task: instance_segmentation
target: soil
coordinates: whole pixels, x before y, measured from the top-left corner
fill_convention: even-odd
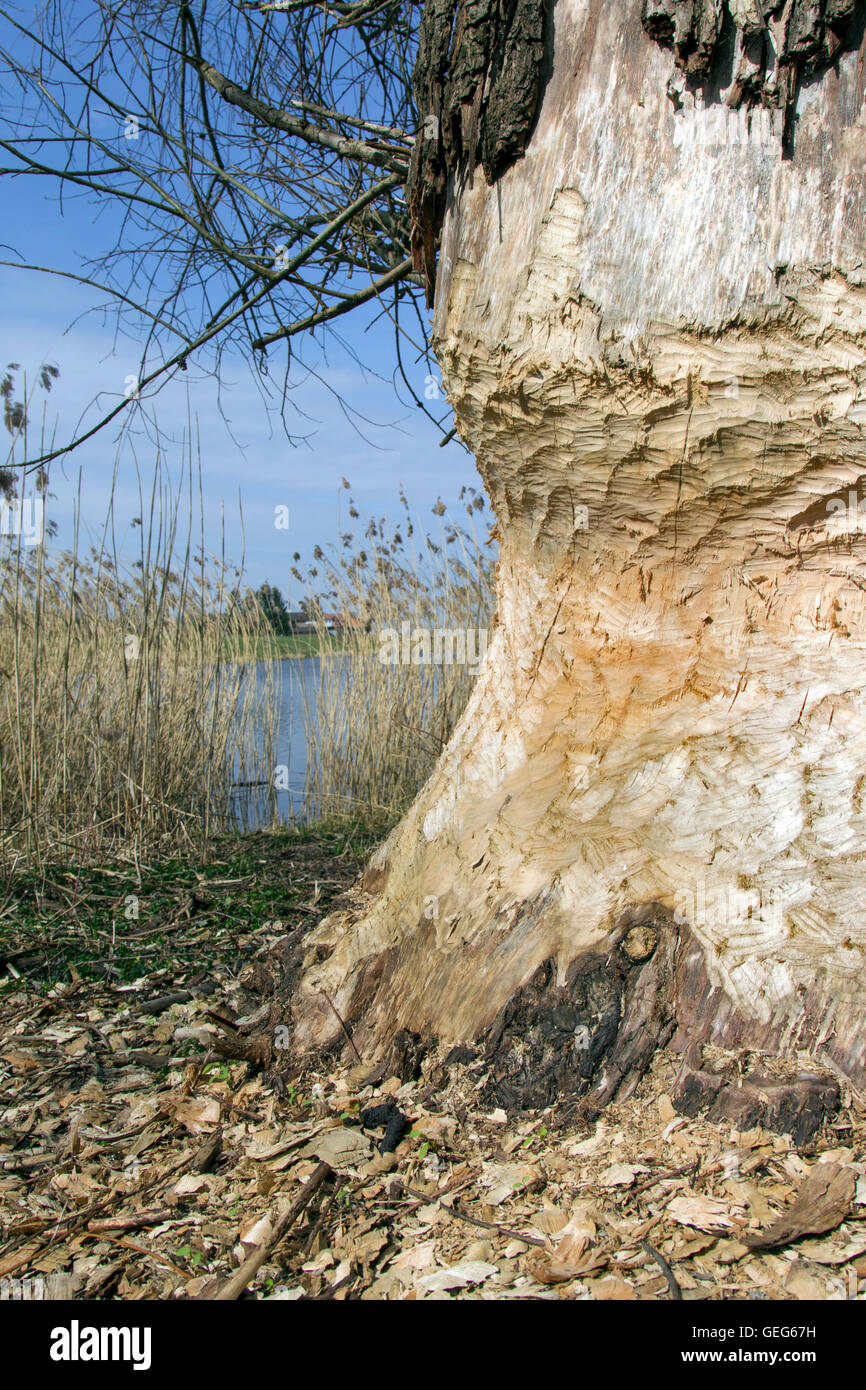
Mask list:
[[[738,1094],[750,1075],[762,1099],[793,1075],[754,1051],[703,1046],[687,1060],[669,1043],[654,1051],[630,1092],[591,1114],[558,1091],[521,1094],[519,1110],[502,1082],[500,1049],[427,1047],[409,1035],[398,1036],[386,1058],[357,1060],[348,1041],[339,1055],[297,1062],[271,1019],[271,962],[307,931],[354,881],[371,840],[358,830],[332,829],[237,838],[220,846],[208,863],[129,867],[8,879],[2,913],[3,984],[0,988],[0,1296],[67,1296],[79,1299],[684,1299],[849,1299],[866,1291],[866,1101],[854,1087],[837,1078],[834,1106],[818,1106],[808,1141],[761,1127],[747,1107],[712,1118],[679,1112],[706,1080],[683,1087],[684,1071],[719,1077]],[[276,1030],[267,1061],[227,1059],[217,1047],[260,1035],[265,1022]],[[828,1081],[804,1063],[812,1088],[825,1097]],[[510,1020],[517,1024],[532,1002],[527,994]],[[138,919],[122,916],[137,897]],[[533,999],[552,986],[537,980]]]

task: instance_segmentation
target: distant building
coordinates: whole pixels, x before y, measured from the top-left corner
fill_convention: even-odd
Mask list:
[[[289,611],[288,616],[289,630],[291,634],[312,633],[316,631],[316,624],[309,619],[306,613],[302,611]]]
[[[360,631],[364,629],[364,624],[359,618],[342,613],[324,614],[329,631],[338,632],[344,630]]]
[[[363,629],[363,623],[358,619],[339,612],[322,612],[321,620],[326,631],[333,634],[346,630],[359,630]],[[316,621],[311,620],[307,613],[300,611],[288,612],[290,632],[294,634],[307,633],[314,633],[317,629]]]

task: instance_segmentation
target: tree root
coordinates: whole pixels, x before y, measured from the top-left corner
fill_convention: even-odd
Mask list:
[[[513,994],[489,1028],[471,1044],[456,1045],[430,1077],[435,1085],[445,1086],[451,1065],[481,1058],[487,1063],[488,1077],[482,1092],[483,1102],[510,1112],[559,1106],[561,1116],[592,1121],[610,1103],[632,1095],[659,1050],[671,1044],[683,1058],[671,1096],[676,1110],[690,1118],[702,1113],[745,1130],[756,1126],[792,1134],[796,1143],[806,1144],[840,1104],[840,1087],[835,1078],[790,1070],[772,1076],[731,1063],[726,1070],[705,1062],[702,1045],[711,1041],[729,1049],[733,1059],[754,1051],[777,1057],[778,1029],[743,1018],[708,980],[702,954],[690,930],[661,904],[652,902],[626,910],[600,948],[578,956],[563,973],[553,958],[543,961],[526,984]],[[303,1061],[278,1042],[280,1018],[290,1017],[290,999],[298,974],[298,958],[282,957],[283,975],[267,1005],[267,1027],[249,1031],[218,1014],[209,1015],[225,1034],[213,1043],[217,1053],[270,1071],[275,1085],[285,1081],[285,1059],[303,1067]],[[364,1067],[363,1084],[374,1085],[394,1075],[407,1082],[419,1077],[424,1057],[438,1041],[397,1026],[374,1058],[362,1059],[351,1030],[363,1020],[360,1013],[340,1021],[342,1036],[326,1050],[351,1055]]]

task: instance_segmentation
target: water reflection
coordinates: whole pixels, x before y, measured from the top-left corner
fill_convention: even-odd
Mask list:
[[[319,679],[319,658],[314,656],[256,663],[257,694],[265,701],[268,697],[268,681],[273,681],[276,718],[272,735],[263,709],[254,752],[270,772],[269,780],[262,785],[260,768],[255,783],[238,759],[234,768],[231,815],[237,829],[255,830],[271,824],[306,820],[312,815],[313,808],[305,790],[307,759],[304,712],[305,702],[312,712],[316,708]]]

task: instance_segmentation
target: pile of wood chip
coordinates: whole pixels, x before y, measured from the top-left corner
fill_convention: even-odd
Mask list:
[[[215,1057],[207,1011],[237,1004],[237,976],[217,965],[205,993],[177,987],[157,994],[151,977],[123,986],[80,980],[39,997],[20,979],[3,993],[0,1021],[0,1296],[19,1296],[20,1281],[40,1280],[47,1296],[86,1299],[684,1299],[851,1299],[866,1291],[866,1105],[847,1087],[839,1114],[806,1149],[758,1128],[748,1132],[676,1114],[670,1099],[677,1059],[661,1053],[635,1094],[589,1125],[555,1110],[508,1116],[479,1102],[487,1080],[483,1058],[444,1065],[441,1053],[428,1055],[416,1080],[382,1076],[365,1063],[314,1070],[262,1071]],[[406,1118],[395,1152],[379,1152],[385,1126],[360,1123],[361,1112],[384,1105]],[[265,946],[280,933],[278,922],[266,926],[258,944]]]

